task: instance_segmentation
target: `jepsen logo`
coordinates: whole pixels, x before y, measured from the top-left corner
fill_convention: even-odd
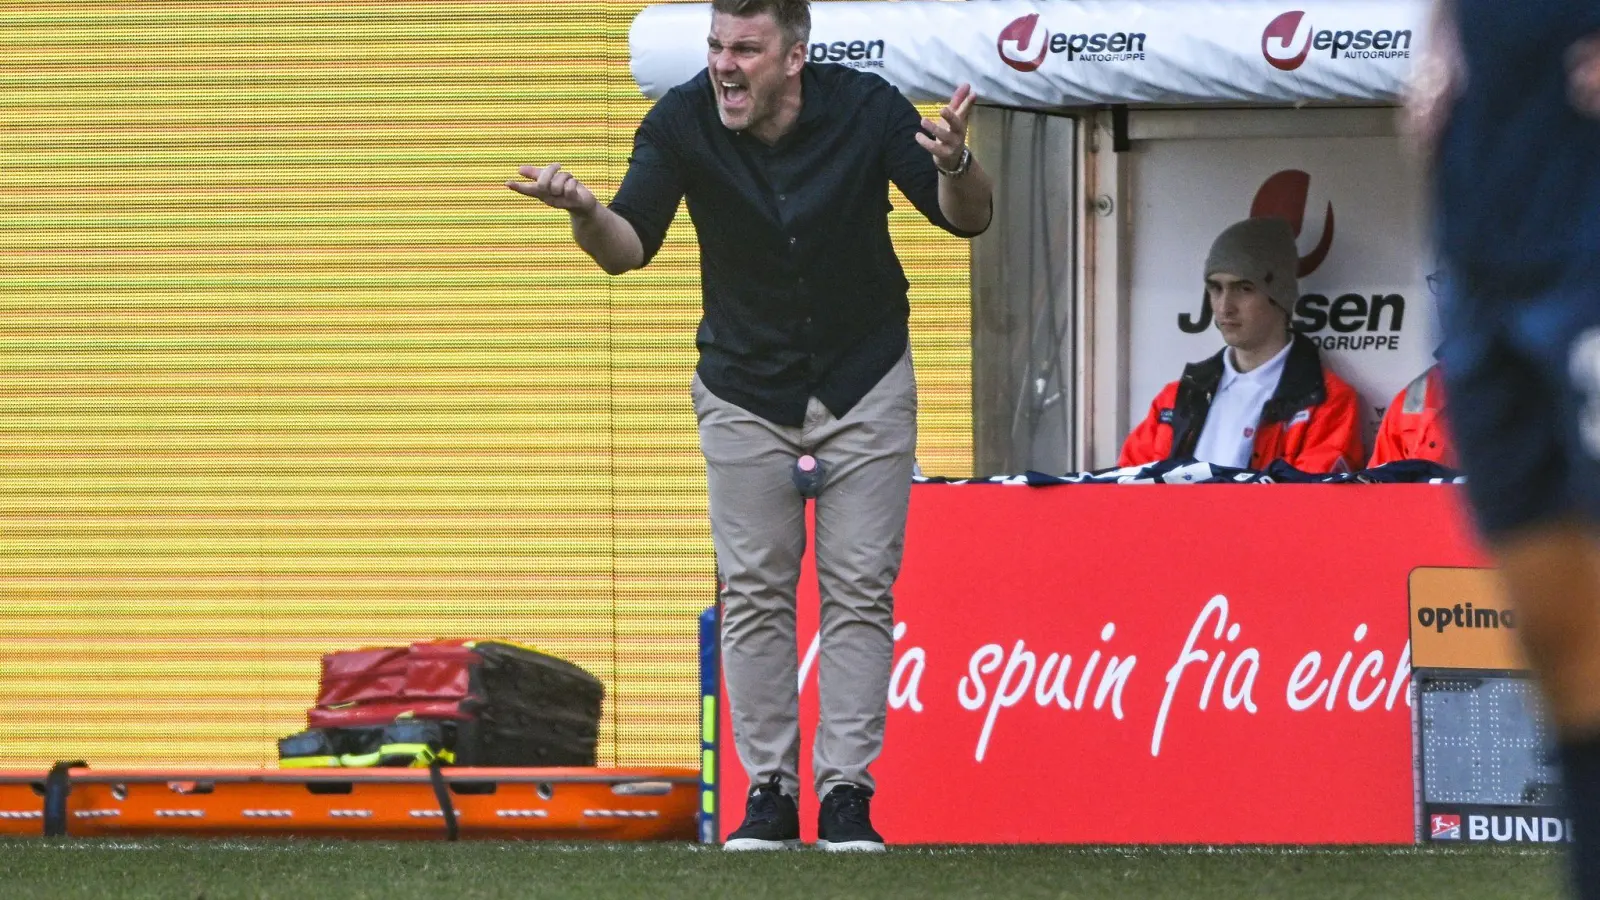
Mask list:
[[[1277,16],[1267,25],[1262,38],[1262,52],[1268,63],[1282,71],[1291,71],[1300,67],[1306,60],[1311,48],[1311,27],[1303,11],[1290,11]]]
[[[1293,71],[1305,64],[1313,51],[1326,52],[1330,60],[1360,60],[1409,58],[1412,32],[1404,29],[1317,29],[1303,11],[1295,10],[1280,14],[1269,22],[1263,31],[1261,50],[1268,64],[1282,71]]]
[[[884,39],[866,40],[859,39],[850,41],[838,40],[831,42],[819,42],[810,44],[808,52],[809,61],[818,63],[830,62],[858,69],[883,68],[886,44]]]
[[[1040,67],[1049,51],[1049,31],[1039,28],[1036,40],[1035,33],[1039,18],[1038,12],[1018,18],[1007,25],[1000,33],[997,46],[1000,57],[1011,68],[1024,72],[1032,72]]]
[[[1058,55],[1067,62],[1082,63],[1135,63],[1145,60],[1146,33],[1124,31],[1087,33],[1051,32],[1039,23],[1040,14],[1032,13],[1012,21],[1000,33],[997,44],[998,53],[1005,64],[1020,72],[1032,72],[1040,68],[1049,56]]]
[[[1430,816],[1431,836],[1432,840],[1461,840],[1461,817],[1457,815],[1450,815],[1437,814]]]
[[[1406,300],[1402,294],[1382,291],[1360,291],[1343,288],[1337,293],[1303,293],[1293,308],[1292,327],[1326,350],[1398,350],[1404,319]],[[1319,218],[1310,201],[1311,175],[1301,169],[1284,169],[1269,175],[1251,198],[1249,217],[1279,218],[1288,223],[1297,242],[1302,236],[1308,211],[1313,219]],[[1302,279],[1319,270],[1331,253],[1335,234],[1335,215],[1331,200],[1322,209],[1320,234],[1310,251],[1298,256],[1297,275]],[[1177,326],[1183,333],[1198,334],[1211,328],[1214,316],[1209,297],[1203,295],[1199,313],[1183,312],[1177,316]]]
[[[1310,176],[1306,171],[1290,169],[1274,173],[1259,188],[1252,201],[1250,217],[1277,217],[1289,223],[1297,240],[1301,236],[1309,196]],[[1330,200],[1326,205],[1320,240],[1310,252],[1300,258],[1297,275],[1302,278],[1310,275],[1324,262],[1333,243],[1335,228],[1334,211]]]

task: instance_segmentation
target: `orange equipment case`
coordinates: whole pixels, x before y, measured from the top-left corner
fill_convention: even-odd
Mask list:
[[[700,801],[700,771],[688,768],[440,768],[252,770],[146,769],[101,770],[62,763],[48,772],[0,771],[0,836],[65,835],[87,837],[175,835],[196,836],[549,839],[630,841],[695,840]]]

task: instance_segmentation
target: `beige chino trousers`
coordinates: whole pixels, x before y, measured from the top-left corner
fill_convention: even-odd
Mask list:
[[[707,469],[712,533],[722,585],[722,663],[729,694],[735,745],[752,785],[777,777],[788,795],[799,795],[798,653],[795,610],[801,559],[806,543],[805,503],[790,479],[795,459],[808,452],[822,462],[826,478],[815,502],[815,551],[821,607],[819,660],[820,718],[813,748],[814,785],[819,797],[843,782],[874,788],[869,768],[881,751],[893,649],[893,587],[900,567],[915,454],[917,402],[910,351],[842,418],[835,418],[819,400],[811,398],[801,427],[776,425],[710,393],[696,376],[692,392]]]

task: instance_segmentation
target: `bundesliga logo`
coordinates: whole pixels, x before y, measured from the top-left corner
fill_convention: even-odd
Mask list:
[[[1461,817],[1457,815],[1449,815],[1437,814],[1430,817],[1431,827],[1431,836],[1433,840],[1459,840],[1461,836]]]

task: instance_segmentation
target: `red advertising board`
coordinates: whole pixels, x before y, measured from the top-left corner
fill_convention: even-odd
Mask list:
[[[1413,838],[1407,579],[1413,567],[1483,565],[1460,510],[1458,489],[1431,485],[1079,486],[918,485],[913,491],[905,561],[896,592],[896,650],[884,753],[873,769],[878,785],[873,821],[892,843],[1410,843]],[[817,715],[815,575],[807,566],[799,609],[803,784],[810,784],[809,753]],[[720,825],[723,835],[739,825],[747,781],[735,753],[725,704],[721,704]],[[816,799],[807,788],[801,805],[804,836],[814,838]]]

